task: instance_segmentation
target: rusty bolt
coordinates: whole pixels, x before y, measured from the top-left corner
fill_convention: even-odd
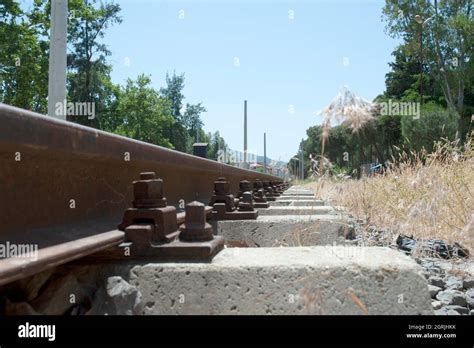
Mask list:
[[[219,177],[214,183],[214,187],[215,195],[220,196],[224,196],[229,194],[230,192],[230,184],[225,180],[227,179],[223,177]]]
[[[185,210],[185,223],[181,225],[180,229],[181,231],[179,238],[181,241],[188,242],[198,242],[209,241],[213,239],[213,232],[212,227],[206,220],[205,205],[196,201],[194,201],[186,205]]]
[[[273,190],[271,186],[270,185],[269,181],[263,181],[262,184],[265,191],[268,196],[272,197],[273,195]]]
[[[251,182],[246,180],[241,180],[239,184],[239,189],[242,193],[245,192],[251,192],[252,190],[252,184]]]
[[[277,193],[281,193],[281,187],[280,182],[276,181],[270,181],[270,187],[272,187],[273,191]]]
[[[254,210],[253,205],[253,197],[252,193],[247,191],[248,192],[244,192],[241,201],[239,202],[238,209],[240,211],[252,211]]]
[[[133,204],[135,208],[151,208],[166,207],[167,203],[166,198],[163,197],[163,179],[156,179],[156,174],[153,172],[144,172],[140,174],[140,180],[133,182],[134,194],[134,199]]]
[[[254,194],[254,198],[255,202],[260,203],[266,203],[267,201],[267,199],[263,188],[259,188]]]
[[[256,179],[254,183],[254,190],[257,191],[262,188],[263,188],[263,186],[262,182],[258,179]]]

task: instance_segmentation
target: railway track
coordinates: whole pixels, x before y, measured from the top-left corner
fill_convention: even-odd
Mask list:
[[[11,257],[0,260],[0,286],[35,274],[56,266],[106,250],[115,249],[126,241],[126,231],[117,229],[127,209],[131,207],[134,193],[132,182],[137,181],[140,173],[154,172],[158,175],[152,179],[160,186],[159,196],[165,199],[164,207],[169,207],[172,212],[171,229],[175,230],[186,221],[185,205],[194,201],[208,203],[215,192],[214,182],[219,178],[226,178],[225,194],[238,193],[240,181],[247,180],[253,189],[255,181],[283,189],[282,182],[278,177],[238,168],[71,123],[58,120],[18,108],[0,104],[0,198],[0,245],[33,246],[38,249],[35,258],[21,258]],[[212,207],[203,208],[206,219],[212,219]],[[177,253],[166,249],[169,254]]]
[[[307,189],[290,186],[277,177],[238,168],[47,117],[16,108],[0,104],[0,227],[0,245],[32,245],[37,247],[36,257],[3,257],[0,261],[0,299],[5,305],[5,314],[66,314],[70,311],[93,314],[383,314],[431,314],[432,310],[426,281],[416,263],[396,251],[385,248],[353,246],[350,240],[353,236],[346,214],[326,205]],[[85,295],[78,303],[71,304],[66,297],[74,293]],[[134,296],[127,305],[120,301],[121,296]],[[398,296],[410,289],[401,307]],[[116,288],[131,290],[124,295]]]

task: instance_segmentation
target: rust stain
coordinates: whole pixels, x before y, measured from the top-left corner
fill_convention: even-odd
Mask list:
[[[352,290],[353,289],[348,289],[347,292],[352,301],[364,312],[364,314],[368,315],[368,311],[366,306],[364,304],[357,296]]]

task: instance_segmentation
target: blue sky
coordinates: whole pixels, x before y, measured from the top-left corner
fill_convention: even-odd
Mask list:
[[[282,1],[254,0],[229,1],[205,0],[185,1],[119,0],[122,10],[123,23],[108,29],[104,41],[112,52],[110,61],[113,65],[112,79],[116,83],[121,83],[142,73],[150,74],[156,89],[164,85],[166,72],[186,73],[186,84],[184,92],[188,103],[202,102],[208,111],[202,116],[206,131],[219,131],[233,150],[243,150],[243,102],[248,100],[248,151],[263,153],[263,133],[267,132],[267,155],[273,159],[287,160],[296,152],[300,140],[306,137],[305,129],[322,121],[315,113],[329,103],[342,85],[347,85],[357,94],[370,100],[384,91],[384,77],[389,69],[388,64],[392,59],[391,53],[398,43],[386,35],[381,17],[384,0]]]

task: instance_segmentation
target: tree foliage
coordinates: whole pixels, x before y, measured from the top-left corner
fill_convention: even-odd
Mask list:
[[[405,142],[411,150],[418,151],[424,149],[430,153],[433,149],[434,143],[443,138],[451,140],[455,140],[459,118],[459,116],[455,110],[451,109],[445,109],[435,104],[429,104],[424,106],[420,118],[416,120],[411,117],[402,117],[401,128]]]
[[[382,16],[386,23],[386,31],[390,36],[402,39],[402,43],[393,52],[394,60],[389,63],[390,69],[385,78],[386,89],[373,101],[378,103],[391,102],[399,103],[424,101],[418,118],[413,115],[383,114],[378,110],[373,121],[366,123],[357,134],[352,133],[343,125],[332,127],[329,132],[328,141],[324,154],[337,168],[343,168],[347,173],[359,172],[360,165],[368,163],[382,163],[388,160],[394,160],[401,149],[410,152],[423,150],[432,151],[434,143],[442,138],[453,140],[457,138],[462,140],[471,129],[472,124],[471,117],[474,112],[474,34],[473,5],[472,0],[441,1],[435,0],[386,0]],[[323,127],[315,126],[308,129],[307,133],[308,137],[304,144],[306,171],[311,167],[307,156],[319,154]],[[288,167],[292,172],[296,166],[291,161]],[[420,83],[423,94],[420,99]]]
[[[6,0],[0,3],[0,46],[0,102],[16,106],[37,112],[43,113],[47,111],[48,69],[49,40],[44,37],[45,29],[42,25],[42,19],[39,14],[46,6],[37,0],[30,11],[23,11],[18,1]]]
[[[200,117],[207,110],[199,103],[194,105],[187,103],[183,112],[185,98],[183,93],[185,78],[184,74],[177,75],[175,71],[171,77],[167,72],[166,79],[166,87],[159,89],[162,95],[170,100],[172,109],[172,114],[175,121],[173,127],[167,130],[167,136],[171,141],[175,149],[184,152],[192,152],[192,144],[197,141],[203,141],[205,137],[198,135],[206,133],[202,132],[203,123]]]
[[[78,115],[68,115],[68,120],[74,122],[185,152],[192,153],[192,143],[197,141],[210,143],[209,154],[212,158],[217,158],[217,150],[226,148],[225,140],[217,132],[213,134],[204,132],[201,116],[207,110],[201,103],[194,104],[186,103],[183,92],[185,79],[184,74],[166,74],[166,85],[160,89],[153,88],[151,78],[146,75],[140,75],[134,80],[128,79],[125,85],[114,84],[111,79],[112,65],[107,61],[111,54],[103,39],[107,29],[122,22],[120,5],[111,1],[85,0],[69,0],[67,73],[67,101],[75,103],[95,103],[95,117],[91,118]],[[0,4],[0,93],[0,102],[43,113],[47,112],[49,42],[51,2],[47,0],[36,0],[28,7],[16,0],[3,0]]]
[[[423,68],[438,84],[441,89],[446,104],[457,111],[460,115],[464,115],[465,91],[473,83],[472,66],[472,60],[474,40],[474,17],[472,0],[441,1],[411,0],[404,1],[394,0],[387,0],[383,12],[383,17],[387,24],[386,30],[391,36],[403,38],[406,49],[406,55],[417,59],[423,63]],[[415,20],[417,14],[421,19],[421,24]],[[422,42],[423,53],[420,51]]]
[[[113,94],[110,74],[112,69],[105,59],[111,54],[106,45],[101,42],[107,28],[122,21],[119,15],[120,8],[118,4],[101,2],[98,7],[95,0],[75,0],[69,2],[70,13],[68,31],[68,44],[72,47],[72,51],[68,54],[68,99],[73,102],[86,102],[95,103],[95,109],[98,117],[91,119],[73,116],[72,121],[93,127],[100,128],[101,112],[106,108]]]
[[[111,128],[105,130],[139,140],[158,145],[168,147],[172,146],[171,142],[165,135],[165,131],[171,127],[173,123],[172,108],[171,102],[166,98],[160,95],[155,89],[151,87],[151,80],[149,76],[141,75],[135,81],[128,79],[126,85],[120,88],[117,94],[116,104],[114,105],[113,112],[107,115],[108,119],[104,124]]]

